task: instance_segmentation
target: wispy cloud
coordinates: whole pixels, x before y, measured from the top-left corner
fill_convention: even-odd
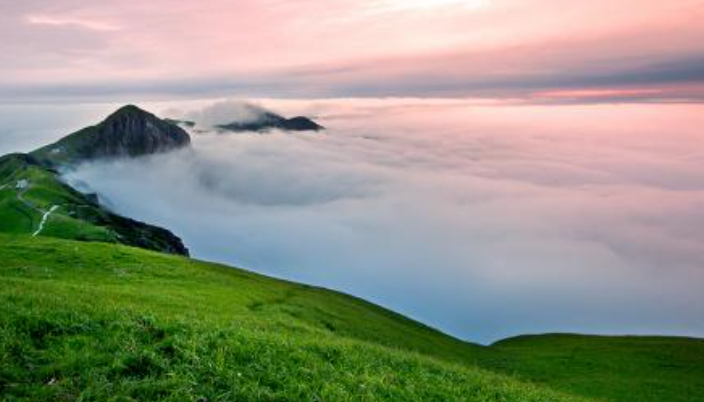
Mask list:
[[[469,10],[478,10],[491,6],[492,0],[374,0],[367,3],[365,8],[374,12],[383,12],[387,13],[391,12],[408,11],[432,11],[432,10],[453,8],[462,12]]]
[[[40,25],[44,25],[58,27],[69,27],[85,29],[95,31],[116,31],[121,30],[119,26],[105,22],[87,19],[68,17],[41,15],[27,15],[26,20],[29,24]]]

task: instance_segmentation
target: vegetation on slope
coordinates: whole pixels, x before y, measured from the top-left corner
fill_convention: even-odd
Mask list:
[[[549,335],[512,338],[488,347],[465,343],[365,301],[328,290],[277,280],[229,267],[122,246],[0,234],[0,395],[2,400],[95,400],[296,401],[300,400],[425,401],[561,401],[594,400],[618,402],[704,401],[704,340],[657,337],[601,337],[570,335]]]
[[[553,388],[567,392],[601,398],[608,401],[641,402],[685,402],[704,401],[704,339],[669,337],[593,336],[562,334],[549,334],[547,335],[523,336],[500,341],[493,345],[490,354],[483,354],[481,364],[488,368],[540,384],[548,384]]]
[[[95,199],[76,191],[61,181],[57,173],[40,165],[36,158],[23,154],[10,154],[0,158],[0,232],[37,235],[89,241],[117,242],[170,253],[187,254],[187,250],[183,245],[180,239],[166,230],[116,215],[102,208]]]
[[[459,341],[369,303],[331,291],[286,282],[227,267],[122,246],[0,234],[0,394],[6,400],[35,401],[88,400],[259,401],[580,401],[578,397],[564,395],[460,363],[458,357],[472,355],[479,347]]]

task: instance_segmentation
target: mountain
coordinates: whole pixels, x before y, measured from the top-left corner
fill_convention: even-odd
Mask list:
[[[47,168],[34,157],[26,154],[10,154],[0,158],[0,232],[81,240],[120,243],[173,254],[188,255],[188,251],[179,238],[167,230],[153,226],[114,214],[100,205],[95,195],[82,194],[63,182],[55,170]]]
[[[46,166],[61,166],[77,164],[81,162],[105,158],[128,157],[134,157],[169,151],[185,147],[190,144],[190,137],[182,128],[172,122],[160,118],[133,105],[127,105],[116,111],[99,124],[85,128],[67,136],[54,143],[41,148],[30,154]]]
[[[65,137],[55,143],[28,154],[12,154],[0,157],[0,232],[80,240],[119,243],[172,254],[188,255],[188,250],[177,236],[167,230],[118,215],[101,206],[96,194],[84,194],[64,183],[56,169],[87,161],[105,158],[141,156],[180,148],[190,145],[190,136],[180,128],[134,106],[129,105],[121,108],[109,116],[102,122]]]
[[[267,111],[262,111],[256,118],[241,122],[234,122],[227,124],[215,126],[218,129],[226,131],[238,132],[251,131],[262,132],[274,129],[278,129],[288,131],[319,131],[325,128],[308,118],[301,116],[295,117],[288,119],[275,113]]]

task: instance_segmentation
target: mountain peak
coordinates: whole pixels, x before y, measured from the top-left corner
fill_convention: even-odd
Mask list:
[[[157,117],[151,113],[133,104],[128,104],[121,107],[107,117],[109,119],[113,117],[118,117],[126,115],[141,115]]]
[[[124,157],[135,157],[169,151],[190,145],[190,136],[180,127],[132,104],[121,107],[98,124],[85,128],[67,136],[52,144],[31,153],[43,162],[50,165],[68,165],[96,159]]]
[[[109,124],[119,121],[131,120],[137,122],[144,122],[149,121],[156,124],[163,123],[170,123],[167,121],[161,119],[155,115],[133,104],[129,104],[119,108],[107,116],[98,126]]]

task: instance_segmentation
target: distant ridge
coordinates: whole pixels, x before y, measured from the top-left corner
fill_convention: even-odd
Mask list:
[[[274,129],[289,131],[319,131],[324,130],[324,127],[318,124],[309,118],[303,116],[299,116],[291,118],[286,118],[275,113],[266,111],[260,114],[256,119],[242,122],[234,122],[216,126],[216,128],[224,131],[241,132],[251,131],[258,132],[263,132]]]

